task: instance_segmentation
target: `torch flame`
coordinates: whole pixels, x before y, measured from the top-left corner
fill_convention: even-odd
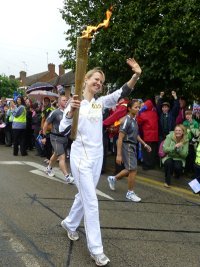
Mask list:
[[[103,27],[107,28],[109,24],[110,19],[112,14],[112,7],[109,7],[111,8],[107,10],[106,13],[106,19],[101,23],[97,26],[87,26],[86,31],[85,29],[82,33],[82,37],[80,38],[92,38],[92,33],[97,31],[99,28]]]

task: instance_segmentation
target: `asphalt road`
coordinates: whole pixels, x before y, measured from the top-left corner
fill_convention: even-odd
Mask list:
[[[50,179],[43,172],[44,167],[43,158],[34,156],[35,152],[30,152],[27,157],[12,156],[12,149],[0,145],[0,267],[7,266],[12,267],[44,267],[48,266],[63,267],[88,267],[96,266],[89,256],[86,245],[85,234],[83,224],[79,227],[80,235],[80,241],[74,242],[69,240],[65,231],[61,228],[60,223],[70,209],[76,190],[75,186],[64,184],[62,175],[56,165],[56,179]],[[165,189],[157,183],[150,182],[144,177],[139,175],[135,192],[142,198],[142,203],[133,203],[125,200],[127,185],[126,179],[119,182],[115,192],[109,190],[106,175],[102,175],[97,192],[99,200],[101,226],[104,250],[111,260],[110,267],[132,267],[136,266],[147,267],[200,267],[200,203],[198,197],[193,198],[188,194],[179,194],[171,190]]]

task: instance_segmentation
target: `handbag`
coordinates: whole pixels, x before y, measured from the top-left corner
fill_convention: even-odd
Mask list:
[[[39,134],[36,139],[37,142],[40,146],[42,150],[44,147],[44,145],[41,140],[43,139],[42,135],[40,134]]]
[[[166,154],[163,149],[164,141],[164,140],[160,143],[159,147],[158,154],[160,158],[162,158],[166,156]]]

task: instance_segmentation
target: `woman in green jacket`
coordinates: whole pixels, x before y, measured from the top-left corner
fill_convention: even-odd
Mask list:
[[[188,136],[185,128],[182,124],[178,124],[177,126],[176,124],[174,131],[170,132],[167,136],[165,140],[163,145],[163,149],[166,154],[166,155],[162,160],[163,165],[164,163],[165,177],[165,181],[164,186],[168,188],[170,187],[171,181],[171,177],[174,173],[176,178],[178,179],[182,173],[185,165],[185,160],[188,154],[188,148],[189,144],[188,140]]]

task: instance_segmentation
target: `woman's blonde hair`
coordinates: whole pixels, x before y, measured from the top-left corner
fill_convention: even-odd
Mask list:
[[[105,80],[105,74],[104,73],[100,68],[96,67],[96,68],[90,70],[86,73],[85,78],[88,79],[95,73],[97,72],[101,74],[103,78],[103,83]]]
[[[181,128],[183,132],[183,136],[180,141],[180,142],[184,143],[185,142],[187,138],[187,134],[185,126],[181,124],[177,124],[174,129],[173,139],[176,141],[177,141],[175,135],[175,130],[177,127]]]

